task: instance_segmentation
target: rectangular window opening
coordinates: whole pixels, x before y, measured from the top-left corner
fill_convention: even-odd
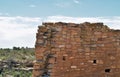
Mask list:
[[[93,63],[96,64],[98,62],[95,60],[93,60]]]
[[[108,73],[112,70],[109,69],[105,69],[105,72]]]
[[[66,56],[63,56],[63,61],[67,60],[66,59]]]

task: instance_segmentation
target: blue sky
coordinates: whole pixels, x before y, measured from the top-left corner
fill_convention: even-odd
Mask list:
[[[44,22],[71,22],[76,23],[91,22],[93,23],[98,22],[102,22],[109,27],[113,29],[120,29],[120,9],[119,11],[120,4],[120,0],[0,0],[0,41],[0,48],[13,48],[11,47],[16,46],[23,47],[21,46],[28,47],[34,47],[36,38],[37,28],[38,30],[38,25],[41,25],[43,21]]]
[[[83,17],[88,17],[105,16],[119,16],[120,14],[120,9],[119,11],[120,4],[120,0],[0,0],[0,13],[7,14],[9,14],[11,16],[22,16],[39,17],[43,17],[57,15],[62,15],[67,16],[78,17],[82,16]]]

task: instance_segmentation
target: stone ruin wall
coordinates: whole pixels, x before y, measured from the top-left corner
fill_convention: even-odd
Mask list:
[[[37,38],[35,47],[36,63],[34,64],[33,77],[79,77],[120,77],[120,31],[118,30],[114,30],[110,29],[105,25],[102,23],[88,23],[88,22],[80,24],[57,22],[59,23],[43,23],[41,27],[40,25],[38,31],[36,38]],[[44,76],[47,75],[49,76]]]

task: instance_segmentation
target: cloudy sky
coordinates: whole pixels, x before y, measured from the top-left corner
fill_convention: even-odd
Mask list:
[[[87,21],[88,22],[103,22],[111,28],[116,29],[120,29],[120,9],[119,11],[120,4],[120,0],[0,0],[0,41],[0,48],[11,48],[14,46],[18,46],[23,47],[21,46],[28,47],[34,47],[35,42],[35,38],[37,30],[38,25],[41,25],[43,21],[44,22],[58,22],[60,21],[67,22],[82,23]]]

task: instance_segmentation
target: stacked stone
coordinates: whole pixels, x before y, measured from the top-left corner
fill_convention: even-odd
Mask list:
[[[120,77],[120,59],[119,61],[120,55],[120,31],[118,30],[114,30],[110,29],[105,25],[102,24],[104,23],[90,23],[86,22],[82,24],[66,23],[59,22],[57,23],[43,23],[43,25],[39,27],[37,35],[36,46],[36,53],[35,51],[36,57],[36,62],[34,65],[34,69],[33,73],[34,77],[42,77],[46,76],[55,77]]]
[[[32,77],[41,77],[45,74],[48,74],[45,72],[47,72],[46,68],[48,56],[50,52],[50,48],[51,50],[50,45],[50,41],[51,33],[51,29],[48,28],[50,27],[47,27],[43,25],[44,26],[39,26],[38,33],[35,35],[37,35],[36,38],[37,38],[35,48],[36,61],[34,65],[34,69],[35,68],[33,72],[34,74],[34,76]]]

